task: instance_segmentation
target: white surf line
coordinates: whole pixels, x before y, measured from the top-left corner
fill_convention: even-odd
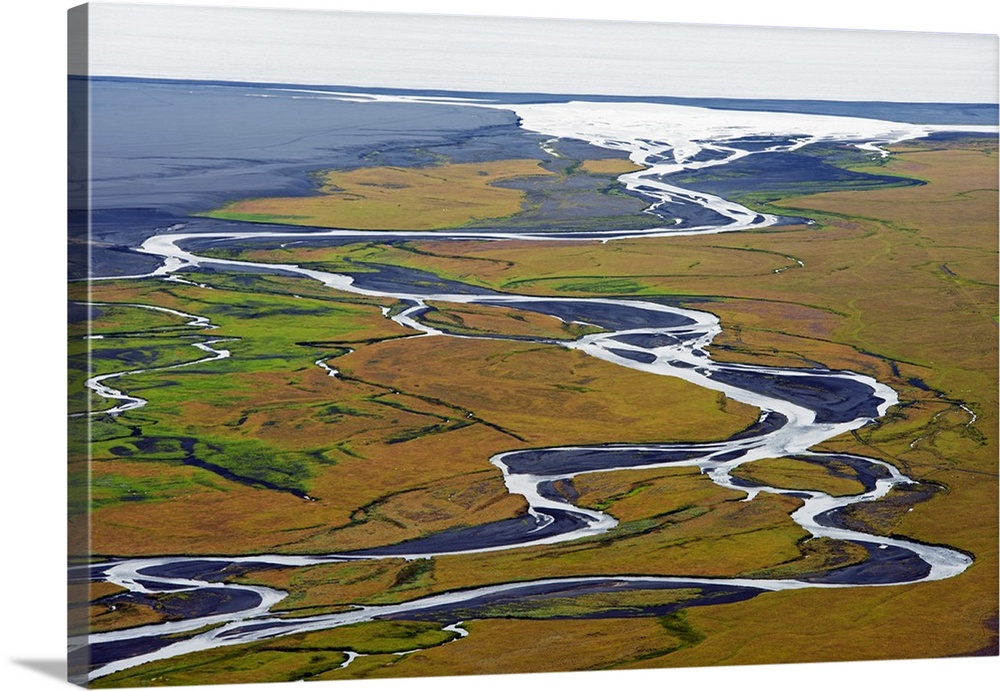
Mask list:
[[[533,117],[530,123],[525,120],[526,113],[534,114],[533,105],[508,105],[461,99],[450,99],[450,103],[478,107],[512,110],[519,116],[519,126],[527,130],[556,136],[552,141],[562,138],[582,139],[598,146],[629,153],[631,161],[650,169],[622,175],[618,178],[628,189],[644,197],[654,199],[646,211],[658,217],[656,210],[678,198],[712,210],[730,219],[730,223],[723,226],[715,224],[683,229],[665,227],[608,234],[610,239],[642,236],[681,235],[747,230],[776,224],[779,220],[776,216],[753,212],[743,206],[706,193],[695,192],[660,182],[658,176],[685,169],[691,169],[730,162],[752,152],[729,148],[729,156],[718,162],[681,162],[673,143],[638,139],[624,139],[602,136],[596,138],[581,132],[567,130],[565,121],[556,126],[547,120],[539,126]],[[319,94],[315,97],[358,102],[399,102],[438,103],[441,99],[425,99],[418,97],[379,95],[341,94],[304,89],[303,93]],[[664,166],[654,162],[672,153],[678,165]],[[542,142],[541,148],[554,156],[559,156],[548,142]],[[552,234],[557,238],[566,234]],[[568,104],[541,104],[555,106]],[[587,102],[586,107],[595,105]]]

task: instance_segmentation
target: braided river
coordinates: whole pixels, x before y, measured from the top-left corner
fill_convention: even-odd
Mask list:
[[[139,594],[189,592],[197,606],[186,619],[88,635],[70,646],[89,646],[91,680],[145,663],[205,650],[380,619],[428,619],[461,637],[469,634],[460,626],[471,611],[520,600],[636,589],[694,589],[699,593],[686,607],[740,601],[764,592],[790,589],[877,587],[951,578],[968,568],[972,559],[958,550],[859,532],[847,527],[841,513],[853,504],[878,500],[895,486],[913,482],[887,462],[857,455],[812,451],[823,442],[874,422],[899,401],[894,390],[866,375],[820,367],[786,368],[717,362],[710,357],[711,343],[723,328],[713,314],[640,299],[539,297],[499,292],[445,281],[430,284],[405,268],[376,274],[334,274],[290,264],[264,264],[198,255],[203,246],[275,246],[285,242],[391,241],[405,239],[595,241],[741,231],[750,232],[784,222],[718,196],[673,185],[663,178],[674,173],[725,165],[742,158],[792,151],[817,142],[847,142],[875,156],[886,156],[883,145],[962,127],[935,127],[850,117],[715,110],[653,103],[571,102],[501,105],[453,99],[448,104],[514,110],[523,129],[559,139],[572,138],[625,153],[643,169],[620,177],[622,185],[648,202],[647,212],[665,221],[656,228],[616,232],[478,231],[416,232],[254,229],[251,224],[188,233],[183,222],[145,239],[135,250],[160,261],[156,270],[129,278],[136,280],[179,280],[183,270],[203,266],[226,272],[276,272],[309,278],[335,290],[384,299],[383,314],[421,337],[504,338],[453,333],[423,323],[429,302],[507,307],[598,327],[602,330],[573,340],[537,339],[655,377],[676,377],[761,410],[757,424],[729,439],[707,443],[605,444],[508,451],[482,460],[502,473],[508,491],[527,500],[529,515],[359,551],[332,554],[121,558],[87,566],[83,577],[110,582]],[[658,576],[604,576],[519,580],[431,595],[392,605],[360,606],[346,612],[303,617],[275,616],[270,609],[287,595],[271,588],[222,582],[220,574],[233,564],[294,567],[352,560],[419,559],[448,554],[505,550],[574,540],[613,531],[618,523],[613,515],[575,505],[571,494],[559,489],[580,475],[633,469],[694,466],[719,486],[742,493],[748,503],[761,493],[793,496],[802,503],[790,518],[813,536],[849,541],[869,553],[865,562],[802,578],[694,578],[666,573]],[[731,474],[740,465],[777,457],[852,468],[865,490],[852,496],[833,496],[817,490],[791,490],[751,483]],[[115,406],[92,415],[117,415],[146,403],[125,391],[130,370],[89,379],[87,386]],[[419,98],[297,90],[293,97],[307,99],[420,102]],[[205,356],[174,368],[230,357],[218,340],[207,335],[196,345]],[[203,316],[173,313],[210,332],[212,325]],[[336,378],[336,358],[315,363]],[[402,303],[407,308],[391,312],[389,306]]]

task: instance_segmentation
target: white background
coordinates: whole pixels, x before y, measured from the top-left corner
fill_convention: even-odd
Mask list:
[[[2,24],[4,137],[0,155],[3,209],[0,231],[5,251],[0,251],[0,298],[5,310],[0,376],[6,382],[0,415],[4,551],[0,689],[26,691],[65,688],[64,514],[65,226],[65,11],[77,3],[49,0],[4,3]],[[998,34],[998,10],[987,0],[957,0],[922,3],[867,0],[838,0],[826,3],[721,0],[683,4],[662,0],[618,2],[535,0],[466,3],[443,0],[392,1],[280,0],[206,1],[187,4],[586,18]],[[517,685],[525,689],[569,686],[586,691],[627,684],[631,691],[659,689],[771,689],[777,686],[804,686],[810,690],[895,688],[907,691],[979,684],[1000,678],[1000,658],[713,668],[630,672],[330,682],[320,688],[379,691],[476,688],[491,691]],[[273,684],[251,686],[213,686],[220,691],[301,689],[301,685]]]

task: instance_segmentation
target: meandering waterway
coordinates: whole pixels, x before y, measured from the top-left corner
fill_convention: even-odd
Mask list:
[[[759,424],[733,438],[709,443],[592,445],[508,451],[482,460],[499,468],[509,492],[525,497],[529,515],[364,550],[303,556],[121,558],[89,566],[76,576],[109,581],[140,595],[185,591],[200,605],[184,620],[95,634],[73,644],[90,647],[90,680],[145,663],[197,651],[378,619],[430,619],[459,636],[461,621],[504,601],[628,589],[693,589],[699,594],[682,602],[685,607],[733,602],[775,590],[893,585],[954,577],[970,566],[970,557],[954,549],[858,532],[840,518],[846,506],[880,499],[895,486],[913,482],[888,462],[850,454],[824,454],[810,450],[825,441],[873,422],[899,401],[894,391],[870,377],[847,371],[743,365],[713,361],[709,347],[722,328],[715,315],[641,299],[531,297],[449,285],[429,287],[403,268],[390,276],[331,273],[289,264],[266,264],[201,256],[197,249],[203,245],[370,240],[373,235],[344,230],[287,231],[249,226],[212,232],[175,227],[146,239],[137,250],[158,259],[159,267],[136,280],[177,279],[176,273],[202,265],[224,271],[280,272],[310,278],[334,289],[409,305],[397,314],[383,313],[416,334],[468,338],[495,338],[454,333],[422,323],[428,302],[501,306],[599,326],[603,330],[574,340],[543,340],[652,376],[677,377],[761,410]],[[568,541],[608,533],[618,524],[611,514],[574,505],[571,493],[557,490],[581,475],[627,469],[694,466],[720,487],[745,493],[747,502],[764,493],[793,496],[802,502],[790,518],[813,536],[849,541],[866,549],[870,557],[862,563],[803,578],[691,578],[665,574],[655,577],[604,576],[504,582],[453,592],[444,592],[393,605],[361,606],[348,612],[308,617],[275,617],[269,610],[286,595],[272,588],[222,583],[222,573],[230,566],[304,566],[348,560],[433,557],[438,555],[502,550]],[[446,233],[378,232],[383,239],[601,239],[727,232],[768,227],[782,220],[720,198],[663,181],[674,172],[727,164],[748,156],[792,150],[819,140],[847,141],[883,156],[882,144],[926,135],[935,128],[860,119],[812,116],[766,117],[709,118],[679,105],[558,103],[511,106],[526,129],[627,152],[644,170],[623,176],[623,185],[650,200],[647,211],[665,221],[654,229],[609,233],[468,231]],[[736,467],[762,459],[786,457],[851,466],[865,487],[853,496],[835,496],[816,490],[792,490],[751,483],[733,476]],[[131,370],[91,378],[88,387],[117,404],[99,414],[120,414],[144,402],[103,382],[131,374]],[[712,223],[688,223],[671,215],[688,206],[699,208],[698,218],[715,217]],[[207,340],[197,346],[210,353],[201,363],[229,355]],[[336,358],[314,363],[336,377]],[[635,614],[659,614],[682,605],[665,605]],[[303,97],[348,98],[324,92]],[[391,97],[369,95],[371,102],[383,102]],[[469,107],[500,107],[470,102]]]

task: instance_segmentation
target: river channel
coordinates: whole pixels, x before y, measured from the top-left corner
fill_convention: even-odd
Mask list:
[[[385,316],[412,330],[413,337],[494,338],[446,332],[421,321],[429,302],[506,307],[600,327],[601,331],[572,340],[544,340],[647,375],[677,377],[761,410],[758,424],[733,438],[708,443],[591,445],[510,451],[482,460],[501,471],[508,491],[526,498],[528,515],[355,552],[293,556],[120,558],[89,566],[79,577],[110,582],[142,595],[183,591],[191,593],[191,616],[182,620],[94,634],[70,644],[89,647],[91,680],[148,662],[214,648],[381,619],[428,619],[462,636],[461,621],[498,603],[629,589],[695,589],[701,594],[684,602],[685,607],[736,602],[769,591],[810,588],[882,587],[954,577],[968,567],[972,559],[958,550],[858,532],[841,519],[845,506],[879,499],[896,486],[913,482],[888,462],[851,454],[824,454],[811,450],[823,442],[871,423],[898,402],[895,391],[866,375],[822,368],[783,368],[717,362],[710,357],[711,344],[722,328],[715,315],[642,299],[540,297],[497,292],[440,281],[402,269],[366,274],[335,274],[289,264],[262,264],[200,256],[198,248],[221,245],[274,247],[291,240],[313,244],[357,240],[444,239],[602,241],[651,236],[750,231],[783,222],[712,194],[683,188],[665,179],[676,172],[730,164],[746,157],[793,151],[816,141],[848,142],[882,157],[884,144],[931,134],[933,127],[843,117],[745,113],[737,121],[716,111],[654,104],[558,103],[509,106],[527,130],[625,152],[644,169],[621,177],[622,184],[649,201],[648,212],[669,221],[655,228],[613,233],[479,230],[442,233],[329,230],[290,231],[247,224],[192,231],[182,223],[145,239],[136,251],[157,261],[156,269],[130,277],[136,280],[178,280],[184,271],[200,266],[228,272],[277,272],[309,278],[336,290],[383,299]],[[504,582],[453,592],[444,592],[393,605],[361,606],[343,613],[304,617],[276,616],[269,610],[286,595],[274,589],[221,582],[228,566],[306,566],[339,561],[395,558],[418,559],[448,554],[505,550],[574,540],[614,531],[618,521],[608,513],[576,506],[562,487],[580,475],[631,469],[694,466],[719,486],[745,494],[748,502],[763,493],[793,496],[802,504],[790,517],[813,536],[849,541],[869,552],[865,562],[801,579],[693,578],[673,575],[564,578]],[[852,496],[833,496],[817,490],[790,490],[751,483],[733,476],[734,468],[759,460],[786,457],[853,468],[865,490]],[[146,403],[126,390],[129,370],[92,378],[87,385],[115,406],[95,414],[117,415]],[[374,103],[406,98],[302,92],[301,98],[367,100]],[[208,355],[192,362],[207,363],[230,356],[208,336],[198,347]],[[197,315],[174,313],[206,329],[212,325]],[[628,614],[638,616],[670,612],[666,606]],[[336,377],[336,360],[315,363]],[[694,208],[693,221],[670,215]],[[392,315],[387,307],[400,302],[408,307]],[[121,391],[107,382],[122,379]],[[470,108],[498,107],[471,102]]]

